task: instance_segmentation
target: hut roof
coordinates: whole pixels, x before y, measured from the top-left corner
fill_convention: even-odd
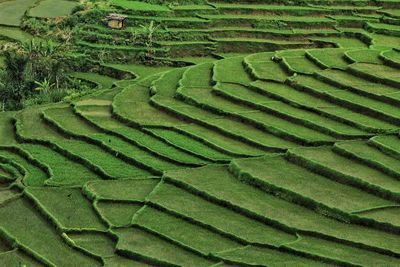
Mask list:
[[[112,13],[105,17],[108,20],[115,20],[122,21],[126,19],[128,17],[125,15],[118,14],[114,13]]]

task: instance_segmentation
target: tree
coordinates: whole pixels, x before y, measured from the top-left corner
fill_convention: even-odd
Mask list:
[[[52,101],[52,96],[63,94],[61,88],[67,88],[69,84],[66,73],[67,66],[63,51],[60,46],[51,41],[38,41],[34,39],[14,49],[5,50],[4,69],[0,74],[0,102],[2,110],[19,109],[30,99],[37,99],[29,103],[39,102],[45,102]],[[52,91],[57,88],[57,92]]]
[[[6,111],[5,110],[6,95],[5,94],[5,87],[4,89],[5,84],[1,82],[1,77],[3,77],[3,72],[1,72],[0,75],[0,101],[1,107],[0,107],[2,112]]]
[[[42,81],[43,82],[37,81],[34,82],[37,87],[36,86],[35,90],[40,92],[43,93],[49,93],[52,88],[55,84],[50,82],[50,80],[46,78]]]
[[[4,69],[1,73],[0,95],[2,102],[3,110],[7,108],[12,109],[18,109],[21,105],[23,98],[29,94],[26,79],[26,67],[28,62],[28,58],[23,54],[19,53],[16,51],[6,51],[4,54]]]
[[[154,43],[154,35],[157,31],[160,25],[155,25],[154,21],[151,21],[148,26],[142,25],[140,25],[144,34],[145,38],[145,43],[147,52],[146,54],[146,58],[151,59],[153,59],[154,55],[155,52],[153,47]]]

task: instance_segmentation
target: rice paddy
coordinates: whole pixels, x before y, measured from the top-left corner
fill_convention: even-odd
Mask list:
[[[68,74],[70,78],[93,86],[92,92],[56,103],[31,106],[20,111],[0,112],[0,266],[334,266],[400,266],[400,33],[400,2],[387,0],[377,1],[301,1],[301,6],[288,1],[179,1],[170,5],[157,1],[98,1],[40,1],[0,0],[0,42],[27,42],[36,35],[21,25],[29,18],[69,28],[68,18],[76,19],[70,42],[71,53],[82,53],[89,64]],[[101,19],[108,13],[126,14],[123,29],[110,29]],[[158,26],[151,44],[140,45],[137,37],[151,20]],[[152,64],[140,64],[137,59],[151,54]]]

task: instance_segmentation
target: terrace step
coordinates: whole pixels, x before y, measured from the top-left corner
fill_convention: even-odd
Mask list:
[[[294,41],[282,40],[269,40],[254,38],[212,38],[212,40],[217,43],[217,52],[252,52],[250,53],[265,51],[272,51],[288,49],[301,48],[311,48],[317,46],[311,42],[307,40]]]
[[[352,222],[357,224],[362,222],[378,229],[396,232],[400,230],[400,225],[389,212],[387,219],[384,217],[377,221],[368,217],[353,215],[352,213],[361,210],[366,210],[378,207],[392,207],[397,205],[398,203],[380,198],[361,190],[351,186],[339,183],[331,178],[319,175],[288,161],[282,156],[277,156],[273,155],[255,159],[236,159],[231,162],[230,167],[230,171],[236,175],[238,179],[250,185],[255,185],[267,192],[278,194],[283,198],[338,219]],[[338,203],[337,199],[341,196],[349,201]],[[307,187],[303,186],[307,183]]]
[[[201,256],[189,250],[182,248],[179,244],[168,241],[156,234],[137,227],[129,227],[125,228],[114,229],[113,232],[118,238],[118,242],[115,250],[122,252],[126,255],[143,258],[152,265],[168,265],[191,264],[195,264],[195,266],[209,266],[216,263],[216,262]],[[146,248],[151,248],[150,250]]]
[[[216,165],[212,166],[210,166],[186,170],[167,172],[163,175],[165,180],[175,185],[198,195],[208,200],[231,209],[235,211],[280,229],[293,230],[300,234],[307,235],[311,233],[316,237],[325,239],[329,236],[335,236],[334,241],[343,244],[345,243],[351,246],[357,244],[361,245],[363,249],[378,251],[389,253],[390,250],[399,250],[391,243],[382,244],[382,234],[396,241],[397,235],[388,233],[371,228],[358,225],[340,222],[317,213],[303,206],[294,204],[293,202],[287,201],[266,192],[256,187],[242,182],[229,172],[227,166]]]
[[[156,157],[160,157],[175,163],[184,165],[187,164],[202,164],[205,162],[198,158],[179,149],[174,148],[167,144],[137,128],[130,127],[112,118],[109,107],[89,106],[79,106],[77,112],[87,120],[100,128],[105,132],[113,136],[116,136],[129,143],[131,143],[143,150],[149,152]]]
[[[300,107],[304,109],[309,110],[321,115],[358,128],[368,132],[376,132],[395,131],[396,126],[363,114],[355,112],[346,107],[333,102],[330,102],[307,93],[303,88],[305,86],[312,86],[310,85],[306,85],[301,81],[296,78],[293,82],[292,86],[284,85],[273,82],[267,82],[257,81],[253,83],[250,88],[251,89],[277,100],[290,104],[290,105]]]
[[[395,201],[399,201],[399,188],[397,179],[371,167],[364,165],[358,161],[336,153],[329,147],[322,147],[318,148],[291,149],[287,158],[293,162],[311,170],[312,171],[325,176],[330,177],[341,183],[348,184],[389,200]]]
[[[397,136],[391,136],[387,135],[389,136],[378,136],[374,137],[369,140],[369,144],[377,148],[384,153],[390,156],[395,158],[400,159],[400,138]]]
[[[358,142],[350,142],[336,143],[333,148],[336,153],[358,160],[371,167],[378,169],[383,172],[400,180],[400,175],[399,160],[395,158],[388,156],[372,146],[370,146],[364,141],[360,141]]]
[[[368,133],[332,119],[324,117],[314,112],[305,110],[280,101],[278,101],[239,85],[219,84],[213,88],[213,92],[234,102],[243,103],[256,109],[265,111],[276,116],[304,125],[311,128],[318,129],[318,131],[340,138],[360,138],[370,136]]]
[[[378,57],[380,57],[381,50],[367,49],[354,49],[356,50],[352,50],[346,51],[344,55],[345,59],[351,63],[367,63],[382,64],[382,60]]]
[[[247,27],[264,28],[265,26],[269,26],[275,28],[279,28],[288,29],[289,27],[300,28],[312,28],[316,29],[327,28],[331,28],[336,25],[335,21],[331,19],[323,17],[301,16],[280,16],[276,15],[268,16],[238,15],[221,14],[219,15],[200,15],[201,18],[205,19],[210,21],[210,26],[215,27],[219,27],[233,25],[239,25],[243,27]]]
[[[187,221],[196,223],[224,236],[228,237],[239,242],[244,243],[263,245],[279,246],[286,243],[295,241],[297,238],[294,233],[283,231],[277,228],[252,219],[244,215],[221,206],[169,183],[162,183],[148,198],[152,206],[154,206],[171,214],[173,214],[185,219]],[[222,223],[228,220],[231,222],[230,224]],[[187,205],[182,204],[187,202]]]
[[[25,170],[24,176],[22,180],[22,184],[28,186],[43,186],[46,180],[51,176],[49,167],[42,164],[38,161],[33,158],[30,154],[18,147],[6,147],[4,148],[0,148],[0,157],[2,160],[7,158],[6,162],[10,160],[14,162],[20,166]]]
[[[395,49],[389,51],[385,51],[380,54],[380,58],[387,64],[396,68],[400,68],[400,51]]]

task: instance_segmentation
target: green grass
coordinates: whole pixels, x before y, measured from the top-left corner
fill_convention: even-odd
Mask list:
[[[381,62],[379,55],[382,52],[378,50],[368,49],[359,49],[355,50],[350,50],[345,52],[345,56],[351,60],[353,62],[365,63],[369,63],[380,64]]]
[[[3,180],[15,180],[15,177],[13,177],[12,173],[9,172],[9,168],[11,168],[11,166],[5,164],[1,164],[0,166],[1,170],[0,168],[0,174],[3,182]]]
[[[17,135],[25,139],[30,140],[62,140],[63,136],[58,132],[50,126],[46,124],[42,117],[42,112],[45,108],[46,107],[37,109],[33,108],[28,108],[16,114],[15,119],[16,117],[19,127],[19,128],[16,132]]]
[[[18,249],[14,249],[6,252],[0,253],[0,262],[7,266],[17,266],[21,264],[28,266],[37,267],[42,266],[39,262],[33,259],[32,257],[28,256],[22,251]]]
[[[224,20],[228,21],[237,20],[237,21],[244,20],[254,20],[277,21],[281,21],[287,23],[298,23],[301,25],[309,23],[315,23],[315,25],[322,24],[330,24],[334,22],[331,19],[322,17],[317,18],[309,16],[279,16],[277,15],[265,16],[243,15],[243,14],[235,16],[228,14],[224,14],[220,15],[202,15],[202,17],[209,19],[213,21],[224,21]]]
[[[81,97],[79,100],[73,102],[73,105],[78,106],[89,106],[93,105],[101,107],[102,106],[110,106],[112,103],[112,101],[116,94],[120,92],[120,90],[101,90],[97,93],[95,93]]]
[[[307,56],[313,61],[317,64],[324,68],[336,68],[343,69],[347,67],[349,63],[345,61],[344,58],[345,49],[340,49],[334,48],[336,49],[321,49],[307,50]],[[352,50],[348,51],[351,52]]]
[[[103,65],[109,67],[119,70],[127,71],[132,73],[133,74],[134,74],[139,78],[143,79],[152,75],[170,70],[171,70],[171,67],[167,67],[163,66],[157,67],[143,65],[135,64],[115,64],[108,63]]]
[[[311,74],[315,72],[320,70],[320,68],[315,64],[309,60],[304,55],[302,56],[293,56],[295,57],[287,56],[283,56],[283,62],[290,71],[291,72],[296,73]]]
[[[0,191],[0,203],[3,204],[8,201],[15,198],[19,197],[20,195],[18,191],[2,188]],[[8,247],[7,242],[0,239],[0,252],[3,251],[5,251]],[[1,169],[0,172],[2,171]],[[2,174],[3,176],[3,173]]]
[[[125,9],[139,11],[145,12],[149,11],[162,12],[168,12],[169,10],[166,6],[151,4],[143,2],[137,1],[117,0],[112,0],[111,3],[112,5],[124,8]]]
[[[246,85],[250,83],[251,81],[243,66],[243,57],[234,57],[222,60],[221,60],[214,63],[215,67],[214,68],[214,75],[213,79],[218,82],[236,83]]]
[[[235,238],[251,243],[256,243],[260,244],[278,246],[282,244],[296,240],[296,236],[247,217],[241,214],[219,205],[167,183],[164,183],[156,189],[148,198],[151,203],[163,208],[174,214],[178,214],[203,225],[222,233],[227,234]]]
[[[221,122],[220,126],[225,127],[230,127],[234,124],[236,124],[236,131],[247,128],[249,133],[252,133],[252,136],[246,136],[249,140],[272,147],[278,147],[293,146],[294,144],[289,141],[284,140],[278,137],[283,136],[287,133],[291,134],[286,126],[284,121],[265,113],[259,112],[249,107],[238,104],[240,103],[235,103],[223,98],[213,95],[211,91],[204,88],[183,88],[179,91],[183,96],[192,100],[200,106],[208,107],[209,109],[218,111],[242,120],[247,119],[254,121],[254,123],[258,123],[268,129],[268,130],[263,133],[255,129],[251,130],[251,128],[237,123],[232,120],[229,124]],[[223,121],[220,119],[209,119],[205,117],[198,117],[201,119],[210,123],[214,121]],[[268,131],[271,127],[275,130],[273,133],[277,132],[282,134],[277,137],[270,134],[273,130]],[[229,83],[224,86],[229,87]],[[230,128],[233,133],[234,129]],[[308,130],[301,129],[306,132]],[[319,134],[313,134],[317,136]]]
[[[179,82],[180,86],[182,87],[181,90],[184,88],[203,88],[205,89],[210,87],[212,80],[212,73],[214,65],[214,64],[210,62],[210,63],[197,64],[197,65],[186,69],[186,70],[183,74],[182,78]]]
[[[119,80],[106,76],[93,73],[76,72],[71,75],[73,77],[95,83],[98,87],[98,89],[108,89],[113,87],[115,82]]]
[[[373,130],[374,129],[378,130],[379,129],[385,130],[394,129],[394,125],[376,118],[360,113],[356,110],[351,109],[351,107],[342,105],[339,103],[328,101],[300,91],[293,90],[281,91],[280,94],[272,87],[267,87],[263,85],[262,88],[266,88],[267,92],[272,93],[277,96],[278,95],[287,99],[294,103],[300,104],[314,109],[319,112],[341,118],[352,123],[356,123],[359,127]],[[320,81],[314,78],[303,76],[298,76],[293,79],[295,82],[295,87],[307,88],[307,91],[321,93],[328,91],[330,91],[337,94],[343,92],[345,94],[349,93],[348,91],[336,90],[334,86]],[[361,90],[366,90],[370,88],[364,87],[364,83],[361,85],[351,85],[351,86]],[[371,90],[379,91],[384,90],[385,93],[387,88],[379,88],[371,86]],[[348,79],[345,81],[356,82],[358,79]],[[337,78],[333,79],[336,83],[341,81]]]
[[[243,156],[248,155],[260,155],[264,153],[262,150],[233,138],[228,137],[224,134],[216,131],[210,130],[209,128],[199,125],[193,124],[188,125],[183,125],[176,128],[184,133],[199,139],[204,140],[206,143],[235,155],[239,155]]]
[[[358,210],[387,205],[393,205],[394,203],[366,193],[353,187],[341,184],[329,179],[331,178],[315,174],[308,170],[287,161],[281,156],[267,157],[269,156],[258,159],[254,159],[234,160],[231,164],[231,168],[237,170],[242,175],[244,180],[247,180],[247,175],[249,175],[249,182],[253,180],[258,182],[271,190],[280,189],[287,191],[289,195],[293,193],[298,195],[315,201],[334,209],[336,208],[348,213]],[[347,199],[343,202],[338,202],[337,199]]]
[[[358,225],[341,222],[324,216],[310,210],[302,206],[288,202],[272,195],[267,194],[259,189],[250,185],[244,184],[229,173],[226,166],[211,166],[187,170],[166,172],[165,177],[201,195],[247,214],[263,218],[264,221],[273,220],[275,225],[279,223],[291,228],[305,231],[309,231],[335,237],[353,242],[358,242],[394,251],[398,251],[399,247],[393,243],[398,237],[394,234],[390,234],[370,228],[363,227]]]
[[[257,137],[254,133],[252,137],[247,137],[248,139],[253,140],[261,144],[267,144],[270,142],[269,146],[282,147],[285,145],[289,145],[291,144],[267,134],[272,132],[277,134],[278,137],[289,138],[293,136],[298,139],[310,141],[319,140],[329,140],[329,138],[324,136],[323,134],[315,133],[310,134],[311,130],[301,126],[297,126],[296,133],[291,130],[286,121],[277,117],[272,116],[266,112],[259,112],[249,107],[244,106],[210,94],[210,90],[193,88],[189,89],[179,91],[185,95],[183,96],[192,99],[201,106],[208,107],[209,109],[219,111],[241,120],[250,120],[255,124],[266,129],[265,137],[261,134],[259,134],[260,138],[256,139]],[[203,121],[212,122],[213,120],[205,116],[203,117],[193,109],[193,113],[196,112],[195,116]],[[179,107],[170,106],[171,109],[176,111]],[[238,124],[237,129],[244,128],[244,127]],[[275,138],[276,143],[272,143],[272,142]],[[256,130],[250,131],[256,133]],[[189,114],[186,111],[185,114]],[[192,116],[190,114],[186,116]]]
[[[399,210],[399,206],[389,206],[385,207],[357,212],[356,214],[361,217],[370,218],[380,222],[390,223],[390,224],[398,226],[400,225],[400,223],[399,219],[397,215]]]
[[[104,259],[105,265],[103,266],[110,266],[110,267],[114,266],[129,267],[133,266],[138,267],[149,267],[150,265],[145,263],[134,260],[130,258],[128,258],[124,257],[116,255],[115,256],[107,258]]]
[[[274,55],[268,55],[265,59],[264,61],[254,61],[252,58],[248,57],[245,60],[246,64],[250,69],[251,72],[254,77],[260,80],[269,80],[273,81],[282,82],[286,80],[288,78],[289,74],[278,64],[272,61],[271,58]],[[260,58],[262,58],[261,55]]]
[[[330,43],[340,48],[366,48],[367,46],[365,43],[360,40],[356,38],[344,37],[320,37],[316,38],[312,38],[311,40],[315,42]]]
[[[126,162],[126,159],[120,157],[117,155],[124,153],[119,146],[119,142],[124,142],[115,137],[100,133],[97,129],[86,123],[73,113],[71,109],[67,108],[68,109],[55,109],[47,110],[45,114],[46,118],[52,122],[57,124],[58,129],[74,136],[86,136],[85,141],[77,140],[65,140],[55,141],[55,143],[68,151],[85,159],[94,165],[94,167],[100,167],[108,176],[115,178],[126,178],[144,175],[148,174],[148,172],[130,163]],[[92,140],[98,140],[97,145],[94,145]],[[125,143],[123,149],[127,149],[126,145],[131,145]],[[117,140],[113,143],[111,139]],[[113,150],[106,150],[106,147]],[[133,145],[130,149],[134,149]]]
[[[9,266],[228,266],[398,266],[400,253],[399,236],[399,194],[400,160],[399,61],[398,3],[394,0],[378,0],[372,4],[365,0],[310,1],[306,4],[221,1],[208,3],[184,0],[178,2],[113,0],[108,3],[88,3],[76,9],[77,1],[43,1],[0,0],[0,45],[4,52],[15,43],[24,43],[39,37],[66,43],[73,53],[67,74],[71,80],[81,80],[95,89],[85,95],[68,97],[61,103],[32,106],[16,112],[0,112],[0,265]],[[128,14],[123,30],[110,29],[102,20],[109,13]],[[151,37],[141,28],[153,21],[158,28]],[[151,39],[155,57],[147,57],[145,40]],[[4,56],[0,56],[0,68],[4,68]]]
[[[131,225],[133,215],[144,205],[137,203],[129,203],[113,201],[100,201],[95,204],[96,209],[105,221],[107,221],[110,226],[115,227],[122,227],[126,226]]]
[[[395,36],[393,36],[382,34],[376,33],[372,33],[371,35],[373,39],[373,44],[374,44],[372,48],[382,48],[386,50],[393,48],[400,48],[399,43],[399,38]]]
[[[38,5],[33,8],[29,10],[29,16],[41,18],[53,18],[67,16],[71,14],[73,10],[73,9],[79,5],[77,2],[68,0],[57,0],[59,1],[51,0],[41,0]]]
[[[285,6],[277,5],[262,4],[255,2],[257,3],[252,4],[228,3],[213,3],[213,4],[217,9],[226,11],[233,10],[239,10],[268,11],[272,11],[279,12],[283,11],[290,12],[290,11],[294,12],[298,11],[299,12],[310,12],[315,11],[322,12],[326,9],[315,7],[300,6],[296,6],[284,5]]]
[[[130,127],[120,122],[112,117],[109,106],[78,106],[78,110],[86,119],[100,127],[115,134],[128,141],[136,144],[144,150],[148,150],[154,153],[154,156],[158,155],[182,163],[187,163],[202,164],[201,160],[194,156],[170,145],[134,127]]]
[[[330,265],[297,256],[279,251],[266,248],[262,248],[250,246],[244,247],[219,253],[216,253],[217,256],[223,259],[233,263],[244,263],[249,265],[262,266],[267,266],[265,264],[267,261],[269,265],[280,266],[328,266]]]
[[[127,180],[109,181],[105,180],[95,181],[90,182],[85,185],[84,189],[89,195],[101,200],[111,200],[137,202],[143,202],[148,194],[152,191],[159,181],[159,179],[125,179]],[[132,190],[133,187],[136,190]]]
[[[16,179],[18,177],[13,177],[16,175],[13,173],[17,173],[14,167],[10,166],[12,165],[2,163],[0,166],[0,173],[1,177],[5,180],[11,180],[11,181]]]
[[[132,223],[153,231],[172,240],[176,241],[205,255],[208,255],[209,253],[218,252],[239,247],[242,245],[227,238],[217,234],[205,228],[178,218],[153,208],[146,206],[144,206],[141,210],[136,213],[133,218]]]
[[[103,43],[94,43],[83,41],[79,41],[78,44],[83,47],[95,50],[107,50],[125,52],[127,53],[132,52],[132,53],[145,52],[147,48],[140,46],[119,45],[115,45]],[[166,50],[161,48],[153,48],[155,52],[166,52]]]
[[[343,150],[346,154],[349,153],[349,156],[353,156],[355,158],[362,161],[366,164],[379,169],[385,172],[390,175],[400,178],[400,171],[399,160],[395,158],[389,156],[381,152],[381,151],[370,146],[365,142],[348,142],[344,143],[339,143],[335,144],[335,148],[337,148],[339,152]]]
[[[260,147],[265,147],[266,149],[283,148],[296,145],[292,142],[288,141],[273,135],[268,131],[263,131],[253,126],[238,122],[242,119],[248,119],[264,128],[273,128],[276,132],[280,132],[284,136],[286,130],[291,131],[286,126],[284,121],[260,112],[250,113],[251,109],[244,106],[240,106],[220,98],[216,101],[201,102],[201,104],[219,110],[231,116],[226,118],[210,112],[206,109],[202,109],[188,104],[167,99],[157,99],[157,104],[173,112],[178,116],[182,116],[200,124],[206,124],[211,127],[232,135],[238,139],[253,143]],[[317,133],[313,133],[313,138],[321,140],[323,137]],[[301,129],[306,135],[309,129]],[[197,99],[210,100],[205,97],[200,97]],[[200,89],[201,92],[208,93],[205,89]],[[238,120],[233,119],[238,118]]]
[[[134,85],[136,86],[126,88],[116,95],[113,102],[113,113],[115,113],[126,121],[132,122],[136,125],[147,126],[175,126],[180,125],[185,123],[174,117],[160,111],[152,106],[148,102],[150,97],[149,93],[149,89],[144,86],[138,85]],[[153,81],[159,77],[151,77],[151,81]]]
[[[382,102],[363,96],[357,94],[349,91],[341,90],[335,90],[331,91],[326,91],[322,94],[332,97],[332,102],[339,101],[344,105],[348,104],[349,105],[355,105],[354,109],[357,110],[357,107],[362,112],[363,110],[372,111],[370,114],[377,118],[386,118],[386,120],[390,122],[397,123],[400,114],[394,105],[392,105]],[[373,114],[377,112],[377,115]]]
[[[106,143],[110,147],[116,151],[117,155],[122,154],[138,162],[155,170],[161,171],[164,170],[176,169],[180,166],[171,161],[166,160],[162,158],[157,157],[153,154],[141,149],[122,139],[111,135],[97,134],[90,137],[96,140]],[[196,165],[202,165],[199,160]]]
[[[4,113],[0,113],[0,145],[11,145],[16,143],[14,132],[13,123],[13,119],[14,113],[8,112],[2,112]]]
[[[13,151],[2,149],[0,152],[0,157],[4,157],[18,164],[24,168],[26,173],[23,179],[23,184],[27,186],[43,186],[48,178],[50,178],[48,174],[46,169],[42,168],[39,168],[37,162],[33,163],[32,161],[27,159],[26,154],[24,158],[23,151],[17,153]]]
[[[36,144],[20,144],[19,147],[31,154],[33,158],[46,165],[50,167],[52,172],[51,178],[45,181],[46,184],[71,186],[74,185],[82,185],[87,181],[100,179],[100,177],[83,165],[73,161],[45,146]]]
[[[13,26],[18,26],[21,24],[21,20],[28,9],[34,5],[36,1],[34,0],[10,0],[12,1],[0,2],[0,25]]]
[[[297,105],[315,111],[320,114],[337,117],[342,120],[349,121],[352,123],[356,123],[361,127],[365,126],[373,128],[382,127],[390,129],[393,129],[394,126],[374,119],[356,112],[351,111],[349,109],[306,93],[302,91],[295,90],[294,88],[284,85],[273,83],[258,81],[252,84],[257,91],[296,106]],[[312,79],[310,85],[307,77],[298,76],[294,79],[298,85],[315,88],[314,82]],[[303,82],[304,79],[307,83]]]
[[[113,241],[110,237],[103,233],[89,232],[83,232],[81,233],[68,233],[68,237],[73,240],[74,244],[78,247],[86,250],[95,255],[97,255],[105,258],[114,256],[115,250],[115,245]]]
[[[300,157],[312,162],[338,173],[339,176],[346,177],[353,177],[361,181],[388,191],[398,193],[400,189],[396,178],[391,177],[373,168],[366,166],[359,162],[337,154],[332,151],[330,147],[323,147],[319,148],[307,148],[290,151]]]
[[[364,74],[368,77],[372,77],[372,79],[378,79],[378,81],[383,82],[381,81],[386,82],[392,83],[397,85],[400,84],[400,79],[398,75],[398,69],[394,68],[384,65],[380,65],[364,63],[355,63],[350,66],[350,69],[361,73],[366,73]]]
[[[34,37],[30,34],[22,30],[15,26],[0,26],[0,37],[6,38],[12,40],[18,41],[22,43],[26,43],[33,39]],[[1,66],[4,64],[0,63],[0,67]]]
[[[174,70],[164,73],[159,79],[155,80],[153,84],[152,85],[152,90],[154,90],[154,94],[156,94],[160,96],[173,97],[175,94],[176,88],[177,90],[178,83],[182,77],[182,76],[186,69],[180,68]]]
[[[130,227],[132,228],[126,228],[116,229],[115,232],[119,239],[117,245],[117,250],[123,250],[126,254],[137,255],[144,257],[150,261],[155,263],[192,265],[199,266],[210,266],[213,262],[208,260],[180,247],[161,238],[155,235],[139,229]]]
[[[342,123],[303,109],[295,107],[283,102],[275,100],[265,95],[263,95],[257,92],[241,86],[224,85],[220,85],[213,90],[233,101],[241,102],[260,110],[265,110],[278,115],[289,120],[294,120],[304,125],[307,125],[312,128],[319,129],[324,132],[337,136],[349,137],[354,136],[360,136],[366,133],[348,125]]]
[[[294,127],[292,123],[280,118],[278,118],[266,112],[253,112],[255,113],[244,114],[244,116],[260,124],[265,125],[266,128],[271,128],[271,132],[279,133],[277,135],[290,140],[294,140],[298,142],[311,143],[315,142],[316,143],[330,142],[334,139],[326,134],[325,134],[303,126],[299,124]]]
[[[392,257],[390,257],[377,253],[360,249],[355,247],[343,244],[339,244],[331,241],[323,240],[308,236],[302,236],[301,241],[286,245],[289,247],[298,251],[307,252],[316,255],[324,257],[333,259],[337,259],[341,261],[357,265],[375,265],[396,266],[399,264],[399,260]]]
[[[398,136],[377,136],[372,138],[369,142],[370,144],[375,146],[384,152],[399,159],[400,157],[400,141]]]
[[[180,133],[176,131],[167,129],[162,129],[148,128],[147,130],[157,136],[161,138],[172,145],[182,149],[186,151],[190,151],[192,153],[214,161],[227,160],[231,157],[227,153],[223,153],[222,148],[221,151],[214,149],[210,146],[198,140],[191,138]]]
[[[389,34],[387,35],[393,35],[398,36],[400,33],[399,28],[394,25],[383,23],[378,23],[368,22],[367,25],[369,27],[375,32],[382,33],[388,32]]]
[[[16,239],[18,244],[27,247],[30,253],[35,253],[42,261],[56,265],[67,265],[92,266],[101,266],[100,262],[74,249],[67,244],[52,225],[39,213],[35,210],[34,206],[24,199],[17,199],[0,208],[0,214],[3,219],[0,223],[0,227],[7,232],[7,234]]]
[[[71,107],[66,107],[64,108],[59,108],[47,109],[44,113],[46,117],[53,121],[57,123],[63,128],[72,133],[77,133],[80,135],[84,135],[97,134],[101,132],[98,129],[87,123],[76,115],[73,111]]]
[[[58,145],[63,149],[79,157],[84,160],[86,165],[93,169],[97,169],[100,168],[105,175],[111,178],[129,178],[138,177],[149,174],[149,172],[139,167],[127,162],[122,159],[118,157],[118,151],[114,152],[105,151],[105,150],[98,146],[82,141],[74,140],[76,141],[65,140],[67,141],[60,141],[54,142]]]
[[[103,223],[102,223],[92,207],[90,202],[83,196],[80,189],[56,188],[38,188],[28,187],[25,191],[32,200],[41,208],[54,220],[61,229],[70,230],[94,230],[101,231],[106,229]]]
[[[381,54],[385,61],[386,60],[387,60],[393,64],[398,65],[400,65],[400,52],[397,50],[388,50],[390,51],[385,51],[381,53]]]
[[[374,81],[369,81],[360,77],[351,74],[340,70],[324,70],[326,71],[319,72],[318,76],[331,83],[336,84],[343,87],[349,87],[362,92],[362,91],[373,94],[380,95],[384,95],[399,92],[396,88]],[[394,76],[394,69],[390,69],[393,74]],[[375,73],[378,73],[379,68],[377,68]],[[371,67],[376,65],[374,64],[369,66]],[[363,64],[362,62],[358,64]],[[365,69],[366,71],[369,69]]]

